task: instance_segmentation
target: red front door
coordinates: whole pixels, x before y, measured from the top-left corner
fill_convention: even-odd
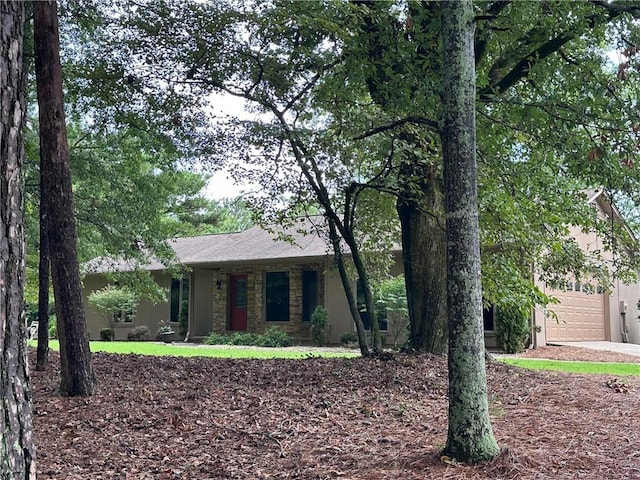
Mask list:
[[[247,275],[230,275],[230,330],[237,331],[247,331]]]

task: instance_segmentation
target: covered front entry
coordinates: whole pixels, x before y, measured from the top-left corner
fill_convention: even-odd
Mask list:
[[[598,341],[607,340],[605,330],[605,294],[601,290],[590,285],[581,285],[577,282],[567,284],[567,290],[556,290],[548,291],[547,294],[558,298],[560,304],[549,305],[546,320],[546,336],[547,342],[560,341]],[[557,319],[552,315],[551,311],[555,312]]]
[[[230,316],[229,329],[233,331],[247,331],[247,305],[248,301],[247,296],[247,274],[244,275],[230,275],[229,288],[229,310]]]

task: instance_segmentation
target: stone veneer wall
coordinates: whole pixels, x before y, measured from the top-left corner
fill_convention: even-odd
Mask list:
[[[262,333],[271,326],[277,326],[287,332],[299,341],[310,341],[310,322],[302,322],[302,270],[314,270],[318,272],[317,283],[317,305],[324,305],[324,283],[323,264],[283,264],[262,265],[250,267],[222,268],[215,272],[213,281],[214,289],[213,294],[214,300],[213,327],[216,332],[228,332],[228,321],[229,311],[228,307],[229,281],[230,275],[247,275],[247,332]],[[264,284],[265,272],[283,272],[289,272],[290,302],[290,320],[279,322],[265,322],[264,317]],[[221,281],[221,289],[216,287],[218,281]]]

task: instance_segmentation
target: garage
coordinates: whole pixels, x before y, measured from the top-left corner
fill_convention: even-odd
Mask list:
[[[589,284],[567,282],[565,290],[551,290],[546,293],[557,298],[560,303],[547,306],[546,325],[546,336],[547,342],[560,341],[579,341],[606,340],[605,329],[605,294],[601,289]],[[556,319],[551,312],[557,314]]]

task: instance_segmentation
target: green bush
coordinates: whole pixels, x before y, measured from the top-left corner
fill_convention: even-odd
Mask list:
[[[294,340],[288,333],[281,329],[277,327],[272,326],[267,329],[263,334],[258,337],[258,341],[257,345],[264,347],[286,347],[294,345]]]
[[[204,343],[208,345],[226,345],[230,343],[230,337],[224,334],[216,332],[212,332],[205,338]]]
[[[318,346],[322,346],[326,345],[329,332],[329,317],[328,312],[323,306],[317,306],[311,316],[311,335],[313,343]]]
[[[389,340],[393,340],[394,347],[398,346],[406,340],[409,330],[409,317],[404,275],[398,275],[384,280],[379,284],[374,293],[376,315],[379,321],[386,318],[387,324],[387,332]],[[388,337],[383,337],[384,341]]]
[[[189,304],[188,300],[182,300],[180,307],[179,322],[179,332],[180,336],[184,338],[188,332],[188,316]]]
[[[234,332],[230,337],[229,343],[232,345],[238,345],[253,346],[257,345],[258,335],[248,332]]]
[[[100,340],[103,341],[111,341],[114,339],[115,333],[113,329],[109,328],[102,328],[100,331]]]
[[[126,288],[122,288],[112,285],[108,285],[102,289],[92,292],[88,297],[88,303],[93,306],[96,310],[103,318],[107,326],[112,330],[116,323],[127,322],[131,322],[136,308],[138,304],[138,299],[134,293]]]
[[[55,314],[54,314],[49,317],[48,336],[51,339],[56,339],[58,338],[57,329],[57,318]]]
[[[150,338],[150,329],[146,326],[142,325],[133,328],[127,335],[127,339],[130,341],[148,341]]]
[[[231,334],[225,334],[211,331],[203,342],[208,345],[239,345],[250,346],[273,347],[284,347],[294,345],[294,339],[287,333],[283,330],[277,327],[270,327],[261,336],[254,333],[246,332],[235,332]]]
[[[504,351],[508,353],[518,353],[522,351],[528,343],[530,334],[530,314],[529,310],[520,306],[519,305],[497,305],[494,327],[497,339]]]
[[[357,342],[358,340],[356,333],[352,332],[344,332],[340,337],[340,343],[343,345],[348,345],[348,344]]]

